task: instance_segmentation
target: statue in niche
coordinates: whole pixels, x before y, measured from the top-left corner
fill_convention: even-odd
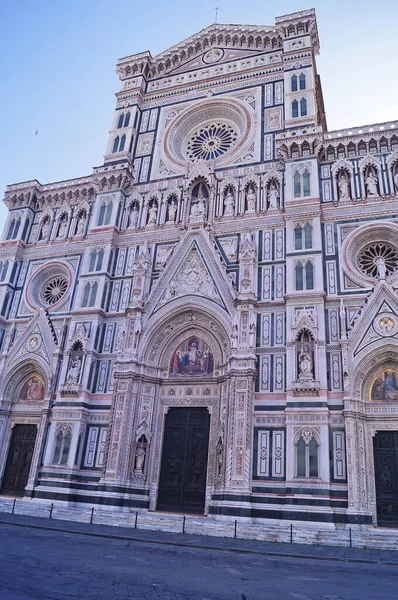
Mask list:
[[[255,190],[253,185],[251,185],[247,188],[246,197],[246,205],[247,207],[246,212],[249,213],[254,213],[256,208],[256,195]]]
[[[85,212],[82,212],[78,218],[78,221],[76,231],[76,237],[82,237],[84,234],[86,219]]]
[[[375,262],[377,269],[377,273],[380,280],[385,280],[385,279],[387,275],[387,270],[384,258],[380,256],[375,260]]]
[[[137,446],[135,457],[135,472],[137,472],[142,473],[144,465],[146,453],[146,449],[144,445],[145,444],[139,443]]]
[[[228,191],[226,196],[224,200],[224,207],[225,205],[224,212],[224,216],[234,216],[235,202],[234,196],[231,189],[232,188],[228,188]]]
[[[378,191],[377,186],[378,181],[373,172],[371,171],[370,170],[365,180],[365,184],[367,189],[367,195],[370,196],[376,196],[378,195]]]
[[[202,191],[199,191],[197,202],[192,204],[191,209],[191,213],[190,213],[192,217],[201,217],[205,215],[206,207],[206,199]]]
[[[68,218],[65,214],[61,216],[57,237],[61,238],[65,237],[67,230],[68,222]]]
[[[47,240],[50,230],[50,219],[47,217],[43,220],[42,225],[39,239],[42,240]]]
[[[139,211],[136,203],[134,203],[131,208],[131,210],[129,215],[128,228],[133,228],[135,229],[137,227],[139,215]]]
[[[394,183],[396,192],[398,192],[398,169],[397,169],[393,178]]]
[[[220,437],[218,441],[216,449],[217,465],[217,475],[220,476],[222,472],[223,460],[223,445],[221,437]]]
[[[175,221],[177,209],[177,202],[173,199],[172,199],[168,206],[168,222],[170,223],[174,223]]]
[[[299,379],[305,379],[312,378],[313,365],[312,354],[305,346],[300,352],[298,361],[299,365]]]
[[[349,184],[347,177],[344,173],[343,173],[338,180],[338,187],[340,200],[346,200],[350,199]]]
[[[149,211],[148,225],[155,225],[157,220],[157,212],[158,210],[157,205],[155,202],[150,206]]]
[[[268,198],[269,204],[269,208],[272,209],[278,209],[279,207],[279,193],[275,183],[272,183],[269,192]]]
[[[234,323],[232,327],[231,338],[231,345],[232,349],[237,349],[238,345],[238,324],[236,323]]]
[[[69,381],[78,382],[80,374],[82,363],[81,358],[77,357],[71,360],[71,362],[67,376],[67,380]]]

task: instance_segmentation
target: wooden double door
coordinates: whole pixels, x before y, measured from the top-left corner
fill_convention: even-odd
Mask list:
[[[384,432],[377,432],[374,438],[374,456],[377,510],[377,522],[379,526],[390,527],[398,527],[398,431],[388,431]]]
[[[37,435],[37,429],[35,425],[28,425],[16,424],[13,428],[1,489],[2,493],[7,493],[15,495],[23,495],[27,484]]]
[[[170,408],[165,419],[165,425],[162,454],[157,509],[160,510],[200,514],[204,512],[206,487],[210,420],[210,416],[206,408]]]

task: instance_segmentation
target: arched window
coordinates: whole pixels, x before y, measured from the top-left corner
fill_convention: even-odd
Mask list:
[[[8,268],[8,261],[3,262],[5,263],[1,263],[1,273],[0,280],[3,281],[5,280]]]
[[[301,116],[306,116],[307,114],[307,100],[304,98],[303,97],[300,101],[300,112]]]
[[[82,302],[82,307],[86,307],[88,306],[88,302],[90,291],[90,283],[87,283],[84,288],[84,290]]]
[[[298,82],[296,74],[291,77],[291,91],[294,92],[298,91]]]
[[[125,115],[124,122],[124,127],[127,127],[129,125],[130,119],[130,112],[129,112]]]
[[[309,249],[312,248],[312,227],[311,225],[307,223],[304,228],[304,229],[305,249]]]
[[[292,102],[292,118],[297,118],[299,115],[299,107],[297,99]]]
[[[89,271],[93,271],[95,267],[96,259],[97,255],[97,251],[96,250],[92,250],[90,256]]]
[[[303,267],[302,263],[297,263],[295,269],[295,286],[297,291],[300,291],[304,289],[303,272]]]
[[[126,136],[124,134],[121,138],[119,150],[119,152],[122,152],[124,149],[126,140]]]
[[[103,203],[100,208],[98,219],[98,226],[99,226],[103,225],[105,216],[106,207],[107,206]]]
[[[299,77],[299,84],[300,90],[302,90],[306,89],[306,78],[305,74],[301,73]]]
[[[11,223],[10,224],[7,236],[7,240],[9,240],[13,238],[15,223],[15,219],[12,219]]]
[[[301,225],[297,225],[294,230],[294,232],[295,250],[301,250],[303,242],[302,229]]]
[[[96,283],[94,283],[91,288],[91,292],[90,297],[89,306],[92,307],[95,305],[97,292],[98,288],[98,284]]]
[[[112,153],[114,153],[118,152],[119,142],[119,136],[117,136],[114,140],[113,146]]]
[[[124,115],[122,112],[119,116],[117,128],[122,128],[123,126],[124,119]]]
[[[301,477],[306,478],[319,476],[319,447],[318,443],[310,431],[305,431],[296,443],[296,477]]]
[[[70,430],[63,431],[61,428],[56,435],[56,442],[55,447],[52,464],[61,465],[67,464],[69,452],[71,441],[71,434]]]
[[[312,263],[311,262],[307,262],[305,268],[305,289],[309,290],[314,289],[314,267]]]
[[[97,256],[97,260],[95,270],[97,271],[101,271],[103,263],[104,254],[104,250],[102,249],[98,251]]]
[[[113,203],[111,202],[109,202],[106,206],[104,221],[103,225],[107,225],[110,223],[113,207]]]
[[[300,438],[296,444],[297,462],[297,466],[296,473],[297,477],[306,477],[306,445],[304,439]]]
[[[306,169],[303,173],[303,194],[305,197],[310,196],[310,175],[308,171]]]
[[[293,180],[294,184],[294,197],[297,198],[301,197],[301,176],[299,172],[295,172]]]

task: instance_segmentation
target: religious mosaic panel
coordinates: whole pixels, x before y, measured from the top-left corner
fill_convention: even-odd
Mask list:
[[[374,381],[371,389],[370,400],[375,401],[398,401],[398,370],[388,369],[381,373]]]
[[[213,353],[207,344],[203,340],[193,337],[181,344],[173,355],[170,367],[170,374],[173,376],[204,376],[213,374],[214,362]]]

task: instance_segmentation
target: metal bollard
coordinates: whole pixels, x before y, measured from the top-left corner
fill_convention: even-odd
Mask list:
[[[53,504],[52,502],[50,509],[49,518],[52,519]]]
[[[12,510],[11,514],[14,514],[15,510],[16,503],[16,499],[14,499],[13,502]]]
[[[94,508],[95,507],[92,507],[91,511],[90,524],[94,523],[93,522]]]
[[[350,548],[352,548],[352,530],[353,529],[349,528],[349,536]]]
[[[134,530],[135,529],[137,529],[138,513],[138,511],[136,511],[135,518]]]
[[[234,539],[238,538],[237,537],[237,520],[235,520],[234,531]]]
[[[290,543],[293,543],[293,526],[291,523],[290,528]]]
[[[185,522],[186,518],[184,514],[183,519],[183,525],[182,532],[184,535],[185,531]]]

